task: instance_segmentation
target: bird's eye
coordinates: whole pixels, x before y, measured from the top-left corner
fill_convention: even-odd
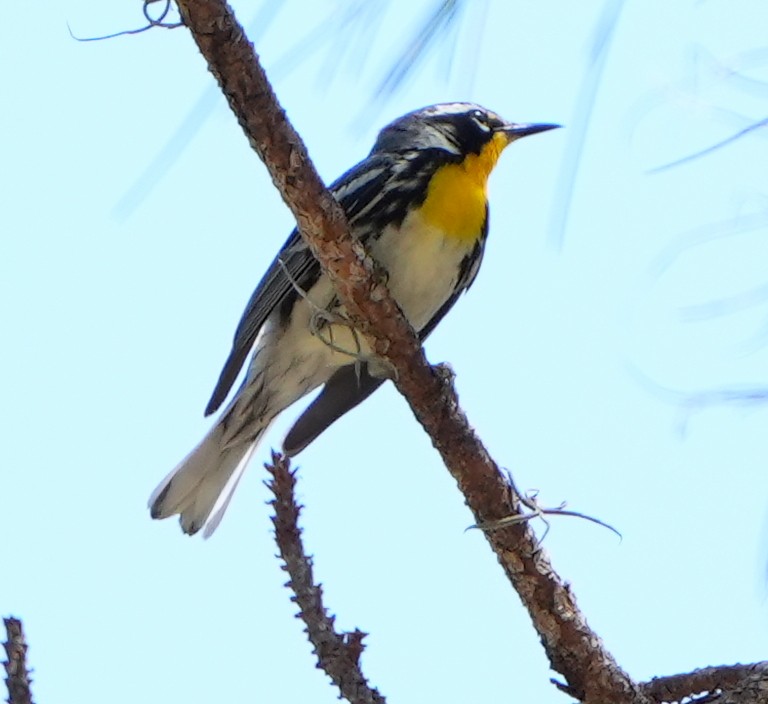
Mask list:
[[[489,131],[490,127],[487,114],[480,110],[473,110],[471,113],[471,117],[480,128],[484,131]]]

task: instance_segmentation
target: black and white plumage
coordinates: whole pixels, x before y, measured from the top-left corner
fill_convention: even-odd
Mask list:
[[[154,519],[179,514],[182,530],[192,535],[205,526],[206,537],[216,528],[257,444],[274,418],[291,404],[322,385],[322,391],[298,419],[285,438],[284,451],[291,456],[301,451],[335,420],[369,396],[387,379],[385,369],[373,356],[365,340],[345,322],[334,288],[295,229],[252,294],[236,331],[231,350],[205,411],[210,416],[223,404],[250,354],[244,381],[203,440],[159,485],[149,500]],[[354,237],[359,238],[387,276],[387,287],[422,340],[428,335],[477,276],[488,229],[485,182],[502,149],[514,139],[548,129],[555,125],[515,125],[478,106],[464,102],[427,107],[403,117],[383,129],[370,155],[329,187],[347,214]]]

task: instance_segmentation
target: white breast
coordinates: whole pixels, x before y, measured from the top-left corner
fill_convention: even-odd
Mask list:
[[[389,272],[388,287],[413,327],[418,331],[423,328],[452,294],[456,285],[462,260],[469,254],[466,241],[455,238],[446,238],[440,230],[425,225],[417,213],[411,213],[399,229],[390,228],[380,237],[371,250],[371,254]]]

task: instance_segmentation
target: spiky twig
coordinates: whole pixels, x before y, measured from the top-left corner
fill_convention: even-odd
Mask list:
[[[298,520],[301,508],[295,501],[294,490],[296,480],[288,459],[277,453],[272,453],[272,462],[265,465],[272,477],[266,484],[275,496],[271,503],[274,508],[273,522],[276,540],[284,566],[290,577],[288,585],[294,592],[293,600],[297,603],[300,609],[298,616],[304,621],[309,639],[314,647],[319,667],[325,671],[339,689],[341,695],[353,704],[384,704],[385,698],[375,689],[370,687],[360,667],[359,659],[364,647],[362,641],[366,634],[356,628],[353,632],[339,633],[335,630],[334,617],[329,616],[323,602],[322,587],[314,582],[312,559],[304,552]]]
[[[3,619],[8,639],[4,644],[6,655],[5,669],[6,673],[6,683],[8,691],[8,704],[33,704],[31,689],[31,680],[27,666],[26,659],[27,648],[21,620],[11,617]]]

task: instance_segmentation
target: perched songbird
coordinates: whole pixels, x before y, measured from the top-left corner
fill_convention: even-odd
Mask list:
[[[206,409],[206,416],[215,412],[225,400],[249,353],[250,360],[244,382],[200,444],[164,479],[150,498],[151,517],[162,519],[179,513],[182,530],[192,535],[206,525],[206,537],[216,528],[260,438],[278,413],[318,387],[324,387],[287,434],[282,448],[287,455],[296,455],[342,415],[365,399],[383,383],[388,371],[371,353],[364,339],[348,325],[331,283],[295,229],[254,291],[237,328],[231,351]],[[424,108],[397,119],[382,130],[369,156],[331,185],[330,190],[346,212],[352,230],[386,274],[388,289],[421,339],[425,339],[477,276],[488,230],[487,180],[505,146],[522,137],[552,129],[559,125],[509,123],[487,109],[471,103],[446,103]]]

